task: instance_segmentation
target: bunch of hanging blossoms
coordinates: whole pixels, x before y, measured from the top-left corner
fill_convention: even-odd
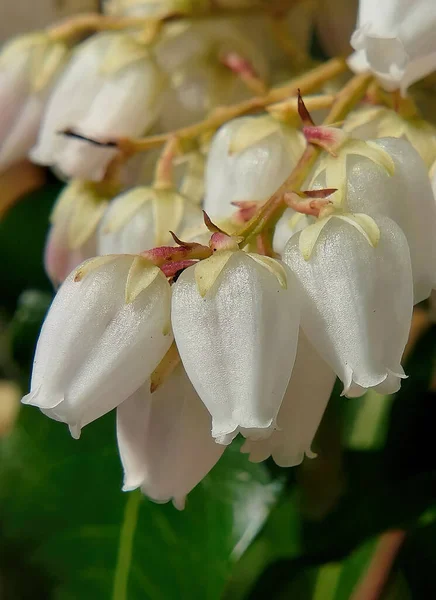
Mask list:
[[[150,498],[183,507],[185,498],[240,433],[246,439],[242,449],[253,462],[272,457],[281,467],[299,464],[305,456],[315,457],[311,446],[337,376],[347,397],[359,397],[369,389],[385,394],[397,392],[405,375],[400,362],[410,329],[413,305],[428,298],[436,283],[436,204],[431,183],[436,157],[436,130],[419,116],[407,87],[432,72],[436,65],[436,43],[431,33],[436,23],[436,5],[431,1],[388,0],[382,9],[370,0],[361,0],[348,65],[355,73],[341,89],[337,77],[348,70],[346,60],[334,59],[310,70],[303,51],[316,17],[298,4],[287,13],[278,3],[242,2],[233,12],[214,3],[110,1],[107,15],[85,16],[9,42],[0,57],[0,168],[5,168],[26,156],[53,169],[69,181],[55,205],[45,256],[46,269],[58,291],[43,326],[36,352],[30,393],[22,400],[68,426],[77,439],[82,428],[116,407],[118,442],[125,473],[124,490],[141,488]],[[301,74],[278,82],[273,79],[282,68],[280,46]],[[250,35],[270,19],[275,37]],[[299,10],[296,44],[288,24],[297,22],[293,10]]]

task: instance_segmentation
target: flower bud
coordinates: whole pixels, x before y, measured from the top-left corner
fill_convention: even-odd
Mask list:
[[[36,139],[42,114],[49,94],[63,64],[67,57],[68,49],[64,43],[52,41],[46,33],[33,33],[17,37],[5,45],[0,55],[0,169],[3,170],[12,164],[25,158]]]
[[[300,315],[300,300],[294,277],[281,263],[270,258],[238,251],[217,250],[211,258],[185,270],[178,279],[173,289],[172,320],[175,337],[182,361],[191,382],[212,416],[212,435],[219,444],[229,444],[239,431],[246,437],[261,438],[269,436],[274,428],[277,415],[294,365]]]
[[[62,283],[69,273],[85,260],[97,255],[96,230],[111,197],[113,193],[112,186],[79,180],[75,180],[68,184],[57,200],[51,216],[51,227],[46,244],[44,261],[46,271],[55,287]]]
[[[209,153],[206,169],[206,176],[204,209],[213,218],[228,217],[236,208],[231,204],[238,201],[265,201],[271,196],[290,174],[304,150],[304,138],[298,131],[267,116],[268,117],[242,117],[225,124],[214,137]]]
[[[157,246],[168,245],[173,243],[170,230],[178,235],[186,228],[191,228],[203,222],[202,213],[198,206],[193,205],[184,197],[171,189],[156,189],[149,187],[137,187],[120,195],[110,204],[105,213],[98,232],[98,251],[99,255],[117,253],[138,253]]]
[[[271,456],[278,466],[289,467],[300,464],[306,455],[310,458],[317,457],[310,448],[331,394],[336,377],[331,369],[319,355],[300,329],[298,342],[297,355],[291,378],[277,418],[277,428],[268,439],[257,441],[247,440],[241,451],[248,454],[251,462],[261,462]]]
[[[161,271],[140,257],[122,255],[102,257],[85,262],[67,278],[57,294],[43,325],[37,345],[31,383],[31,392],[22,399],[24,403],[39,407],[47,416],[68,424],[73,437],[79,437],[81,428],[114,408],[133,394],[152,373],[172,343],[173,336],[170,331],[170,286]]]
[[[104,142],[118,137],[142,135],[156,119],[159,108],[158,96],[164,81],[147,48],[135,40],[131,35],[123,33],[101,33],[80,44],[53,92],[45,113],[38,141],[31,154],[32,159],[37,163],[58,167],[66,176],[92,180],[99,180],[103,178],[109,163],[117,153],[117,149],[111,146],[98,146],[82,139],[61,134],[67,129],[79,135]]]
[[[285,249],[283,260],[294,272],[301,286],[302,294],[302,307],[301,326],[309,341],[340,378],[344,385],[344,394],[349,396],[362,395],[366,389],[373,388],[381,393],[394,393],[399,389],[404,373],[400,361],[408,336],[411,321],[413,301],[413,290],[410,257],[406,238],[397,224],[385,217],[377,217],[376,222],[380,232],[380,239],[376,248],[370,245],[366,236],[350,220],[331,218],[322,229],[309,260],[305,260],[300,250],[299,240],[306,230],[292,237]]]
[[[370,70],[387,91],[400,89],[403,96],[411,84],[436,70],[436,42],[434,34],[436,23],[436,5],[433,0],[384,0],[382,8],[379,0],[360,0],[358,15],[357,26],[351,38],[351,45],[356,51],[348,60],[349,67],[356,73]]]
[[[211,435],[211,417],[192,386],[181,364],[159,389],[151,394],[149,381],[117,408],[117,433],[119,450],[125,473],[123,490],[128,491],[140,487],[143,492],[153,500],[160,503],[172,500],[177,509],[183,509],[186,495],[205,477],[219,459],[225,447],[215,443]]]

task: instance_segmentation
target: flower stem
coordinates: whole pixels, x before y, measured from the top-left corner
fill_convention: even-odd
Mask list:
[[[267,202],[262,206],[258,212],[237,235],[245,239],[240,245],[245,246],[250,239],[262,232],[264,228],[273,228],[287,207],[284,198],[285,193],[291,191],[299,191],[322,151],[320,147],[309,144],[292,173]],[[331,125],[343,119],[362,98],[373,77],[369,74],[364,74],[353,77],[337,95],[329,114],[323,123],[326,125]]]
[[[64,41],[77,38],[90,33],[102,31],[115,31],[133,28],[147,28],[151,25],[156,24],[162,25],[166,23],[184,19],[195,20],[207,20],[213,18],[218,18],[242,16],[261,14],[268,14],[271,10],[267,3],[261,3],[246,7],[232,8],[218,8],[211,2],[207,10],[200,10],[196,12],[164,12],[152,17],[135,17],[107,15],[96,13],[85,13],[76,15],[48,28],[48,33],[53,40]]]
[[[141,499],[141,494],[139,490],[128,493],[120,536],[117,561],[114,578],[113,595],[113,600],[127,600],[128,596],[127,592],[129,575],[132,557],[133,544],[135,531],[137,526],[138,516]]]
[[[356,587],[352,595],[350,600],[378,600],[381,596],[389,577],[392,566],[399,551],[404,541],[406,534],[405,530],[393,530],[385,533],[381,536],[374,554],[366,572]]]
[[[182,140],[195,138],[205,133],[212,132],[228,121],[243,115],[262,111],[269,105],[285,100],[290,96],[295,96],[299,88],[302,94],[309,93],[348,69],[343,58],[334,58],[308,72],[293,79],[284,86],[274,88],[264,95],[251,98],[234,105],[218,108],[211,116],[200,122],[171,132],[143,138],[125,138],[118,140],[118,148],[130,154],[144,151],[161,145],[167,142],[170,138],[175,136]]]

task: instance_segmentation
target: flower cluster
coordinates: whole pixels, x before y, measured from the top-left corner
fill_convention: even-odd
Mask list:
[[[372,73],[357,75],[337,93],[295,97],[296,86],[309,93],[346,69],[343,61],[333,60],[290,83],[268,90],[265,80],[274,61],[234,24],[222,18],[178,22],[176,16],[192,12],[191,2],[163,2],[159,13],[149,12],[160,3],[110,0],[108,9],[127,21],[115,31],[101,31],[71,49],[63,28],[12,43],[0,64],[9,74],[5,86],[0,78],[0,94],[15,94],[24,107],[7,117],[4,136],[0,117],[1,159],[16,142],[14,157],[27,155],[70,179],[54,207],[45,258],[46,269],[58,291],[42,328],[35,356],[30,392],[23,400],[53,419],[67,423],[74,438],[91,422],[116,408],[118,444],[125,475],[124,490],[139,488],[150,498],[182,508],[187,494],[200,482],[239,434],[245,439],[241,449],[254,462],[272,457],[279,466],[294,466],[315,455],[312,444],[337,377],[347,398],[361,397],[369,388],[385,395],[397,392],[405,375],[401,363],[415,304],[428,298],[436,285],[436,202],[431,182],[436,156],[436,131],[419,116],[411,101],[385,93],[395,88],[404,92],[417,73],[425,76],[433,67],[432,41],[423,35],[423,17],[435,24],[434,8],[422,0],[423,14],[390,0],[375,24],[372,1],[361,0],[357,29],[350,41],[357,51],[348,62],[353,70]],[[23,136],[24,115],[35,109],[32,132]]]

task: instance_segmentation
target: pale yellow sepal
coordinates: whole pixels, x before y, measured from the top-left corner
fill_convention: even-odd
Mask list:
[[[348,155],[356,155],[365,157],[385,169],[389,176],[393,175],[395,171],[395,163],[390,155],[373,141],[366,141],[350,138],[338,149],[336,156],[326,154],[321,158],[312,175],[311,186],[318,176],[325,170],[326,180],[325,184],[327,188],[336,188],[338,191],[331,196],[331,201],[336,208],[346,209],[347,159]]]
[[[37,32],[37,33],[20,36],[14,39],[6,45],[0,55],[0,69],[8,69],[17,56],[26,52],[28,53],[29,66],[28,70],[31,89],[34,92],[38,92],[45,88],[52,80],[58,70],[65,61],[69,53],[69,49],[65,43],[52,41],[47,33],[43,32]]]
[[[240,152],[257,143],[263,139],[279,131],[281,127],[279,122],[270,116],[265,116],[263,117],[255,117],[247,118],[237,129],[233,135],[229,147],[229,154],[235,154]]]
[[[287,289],[287,275],[285,269],[281,263],[274,259],[268,256],[261,255],[254,253],[250,253],[249,256],[261,266],[265,268],[272,274],[276,277],[280,285],[283,289]]]
[[[105,265],[117,259],[120,255],[105,255],[90,259],[77,269],[75,273],[74,280],[76,282],[82,281],[88,274]]]
[[[164,245],[168,239],[168,231],[177,231],[182,220],[186,201],[184,197],[172,190],[156,190],[156,198],[153,203],[154,218],[155,226],[155,245],[158,246]]]
[[[198,290],[201,296],[204,297],[212,287],[220,274],[227,264],[229,260],[235,253],[231,251],[218,251],[209,258],[199,262],[195,266],[195,278]]]
[[[289,225],[290,229],[293,229],[298,226],[298,225],[301,220],[305,215],[302,214],[297,212],[290,218],[288,222],[288,227]]]
[[[350,214],[336,215],[332,215],[354,226],[365,238],[372,247],[376,247],[380,239],[380,230],[374,220],[369,215],[361,213],[348,213]]]
[[[328,216],[319,220],[313,224],[306,227],[300,232],[299,243],[299,248],[301,253],[303,257],[306,261],[310,259],[312,253],[315,245],[325,225],[329,222],[332,217]]]
[[[82,246],[95,232],[108,204],[108,200],[102,198],[94,194],[83,194],[75,199],[76,205],[72,213],[68,231],[68,245],[73,250]]]
[[[150,57],[149,51],[146,45],[140,43],[133,38],[133,36],[125,34],[118,34],[111,43],[100,66],[100,73],[103,75],[112,75],[123,68],[137,61]]]
[[[195,204],[200,205],[204,197],[204,180],[206,160],[204,154],[197,151],[189,154],[187,158],[187,165],[185,174],[180,187],[180,193]]]
[[[374,219],[367,215],[362,213],[336,213],[325,217],[310,225],[301,231],[299,239],[299,248],[302,255],[305,260],[309,260],[311,256],[316,243],[326,224],[333,218],[338,218],[355,227],[365,238],[372,247],[376,247],[380,239],[380,230]]]
[[[182,221],[185,207],[186,199],[182,196],[173,190],[156,189],[151,187],[142,186],[133,189],[129,192],[125,194],[122,200],[122,208],[118,207],[109,220],[105,223],[104,233],[113,233],[119,230],[129,222],[135,214],[146,202],[153,202],[153,210],[155,230],[154,246],[163,245],[168,242],[169,231],[177,231]]]
[[[83,245],[94,233],[107,207],[111,194],[104,195],[98,191],[100,185],[85,181],[79,180],[73,180],[65,189],[62,193],[50,217],[51,223],[55,225],[63,222],[67,222],[67,228],[68,244],[69,248],[73,250]]]
[[[31,88],[33,92],[39,92],[49,85],[62,65],[65,63],[69,53],[69,49],[65,43],[61,42],[48,42],[45,47],[37,47],[31,57]]]
[[[129,270],[126,283],[125,292],[125,303],[128,304],[132,303],[144,290],[148,288],[159,275],[164,276],[160,269],[144,258],[140,256],[134,257],[134,259]]]

